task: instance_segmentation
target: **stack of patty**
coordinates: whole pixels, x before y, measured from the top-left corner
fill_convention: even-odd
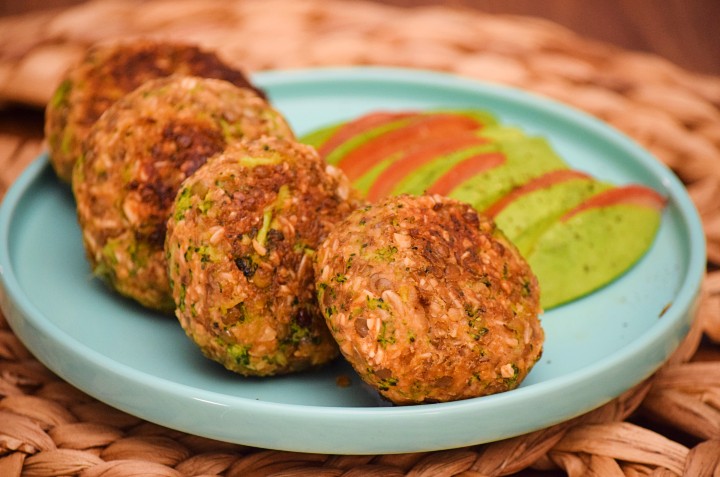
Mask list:
[[[244,138],[259,138],[266,134],[292,138],[292,132],[280,114],[270,108],[264,100],[248,89],[237,87],[226,81],[196,77],[173,76],[149,81],[111,105],[91,128],[82,146],[82,153],[75,165],[72,183],[88,258],[96,275],[104,279],[118,291],[148,307],[171,312],[175,307],[170,293],[163,250],[167,220],[179,186],[212,156],[223,151],[230,144]]]
[[[401,196],[369,205],[360,202],[344,174],[324,161],[312,147],[298,143],[285,119],[245,77],[210,54],[191,46],[144,42],[95,47],[81,64],[70,71],[48,108],[46,126],[52,164],[61,179],[71,180],[87,257],[95,274],[117,292],[157,311],[174,311],[185,332],[209,358],[244,376],[267,376],[300,371],[325,364],[342,352],[361,377],[394,403],[407,404],[463,399],[512,389],[520,383],[540,356],[543,340],[537,282],[527,264],[491,222],[466,205],[440,196]]]

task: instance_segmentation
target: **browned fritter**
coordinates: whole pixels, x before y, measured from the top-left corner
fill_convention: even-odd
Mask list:
[[[95,274],[106,281],[119,292],[148,307],[171,312],[174,306],[169,287],[163,248],[170,209],[180,184],[211,156],[224,150],[230,142],[269,134],[292,139],[293,134],[283,117],[250,89],[241,88],[222,80],[195,77],[173,76],[148,81],[113,104],[92,127],[83,146],[83,153],[74,170],[73,187],[86,253]]]
[[[336,222],[349,213],[355,205],[349,183],[340,170],[326,164],[311,147],[270,137],[230,145],[222,155],[214,157],[183,183],[168,224],[166,250],[173,295],[177,304],[176,314],[184,330],[206,356],[243,375],[263,376],[293,372],[326,363],[337,355],[337,348],[318,309],[315,298],[312,259],[316,249]]]
[[[67,182],[71,180],[73,166],[81,152],[81,143],[92,125],[108,107],[123,96],[149,80],[175,74],[213,78],[229,81],[237,86],[250,88],[263,97],[262,91],[252,86],[243,72],[223,62],[215,53],[203,50],[194,45],[138,39],[102,44],[90,48],[82,60],[67,71],[46,109],[45,132],[50,152],[50,161],[59,177]]]
[[[541,355],[544,337],[539,318],[540,311],[538,282],[526,262],[490,219],[480,215],[469,205],[436,195],[413,196],[401,195],[355,211],[337,225],[318,250],[315,264],[319,303],[332,333],[345,357],[365,381],[379,390],[380,394],[397,405],[458,400],[506,391],[518,386]]]

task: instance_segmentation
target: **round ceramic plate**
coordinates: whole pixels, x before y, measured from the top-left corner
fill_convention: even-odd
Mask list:
[[[623,276],[595,293],[544,314],[541,319],[547,336],[543,357],[518,389],[502,394],[456,402],[399,407],[387,405],[341,360],[316,372],[274,378],[251,379],[232,374],[202,356],[174,320],[146,310],[111,293],[91,275],[84,254],[70,189],[56,179],[44,155],[32,164],[6,194],[0,213],[0,263],[2,308],[13,330],[41,362],[67,381],[103,402],[155,423],[210,438],[273,449],[340,454],[377,454],[435,450],[472,445],[522,434],[558,423],[600,406],[650,375],[677,346],[689,329],[705,266],[704,235],[696,212],[679,179],[635,143],[593,118],[552,101],[515,90],[431,72],[372,68],[347,68],[261,73],[253,79],[267,91],[275,106],[287,116],[298,135],[372,110],[474,107],[495,113],[504,124],[521,126],[526,133],[544,135],[571,166],[617,184],[632,182],[648,185],[669,198],[657,238],[648,253]],[[340,386],[344,378],[350,378],[350,386]]]

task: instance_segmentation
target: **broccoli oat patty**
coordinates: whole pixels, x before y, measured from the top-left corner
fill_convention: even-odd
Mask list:
[[[293,372],[323,364],[338,356],[337,348],[318,309],[315,297],[312,259],[316,249],[336,222],[349,213],[355,205],[348,181],[340,170],[326,164],[311,147],[270,137],[259,140],[233,144],[222,154],[211,159],[184,183],[177,196],[173,214],[168,222],[166,250],[173,295],[177,303],[176,314],[183,328],[206,356],[241,374],[263,376]]]
[[[110,105],[148,80],[177,74],[222,79],[241,87],[253,88],[242,72],[226,64],[215,54],[192,45],[146,40],[135,40],[102,44],[90,48],[78,64],[68,70],[46,109],[45,131],[50,151],[50,161],[60,179],[70,182],[73,166],[81,152],[81,143],[92,125]],[[262,97],[262,92],[256,90]]]
[[[505,391],[517,387],[540,357],[544,337],[538,316],[540,311],[538,283],[526,262],[489,219],[480,215],[468,205],[437,195],[412,196],[401,195],[355,211],[334,228],[318,251],[315,265],[319,304],[342,353],[364,380],[377,389],[384,397],[397,404],[406,404],[457,400]]]
[[[74,169],[73,186],[86,253],[95,274],[106,281],[120,293],[136,300],[145,306],[169,312],[174,309],[168,281],[163,247],[170,208],[180,184],[211,156],[224,150],[228,143],[245,138],[256,138],[265,134],[291,138],[293,134],[283,117],[252,91],[221,80],[192,77],[173,76],[149,81],[112,105],[93,126],[83,146],[83,152]]]

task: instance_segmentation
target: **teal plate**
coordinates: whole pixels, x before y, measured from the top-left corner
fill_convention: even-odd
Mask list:
[[[318,371],[276,378],[248,379],[233,374],[201,356],[174,319],[152,313],[114,295],[89,274],[69,188],[56,180],[45,156],[38,158],[11,187],[0,208],[0,246],[1,306],[13,330],[39,360],[65,380],[103,402],[144,419],[196,435],[265,448],[336,454],[379,454],[437,450],[472,445],[523,434],[570,419],[606,403],[653,373],[685,337],[694,315],[705,266],[705,241],[699,217],[680,180],[634,142],[596,119],[555,102],[520,91],[432,72],[377,68],[344,68],[260,73],[254,77],[299,134],[376,109],[423,109],[441,107],[474,107],[496,113],[502,122],[546,137],[571,166],[617,184],[632,182],[648,185],[669,198],[658,235],[650,251],[622,277],[593,294],[545,313],[541,318],[547,336],[544,355],[520,387],[507,393],[457,402],[397,407],[387,405],[341,360]],[[340,386],[337,378],[350,377],[351,386]]]

